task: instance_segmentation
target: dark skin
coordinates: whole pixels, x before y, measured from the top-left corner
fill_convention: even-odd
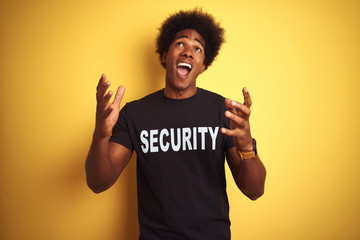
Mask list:
[[[113,128],[119,116],[120,104],[124,94],[125,90],[124,86],[120,86],[117,91],[113,103],[108,102],[113,94],[113,91],[106,92],[110,85],[110,81],[106,81],[106,76],[104,73],[101,77],[97,87],[97,91],[96,96],[97,100],[96,123],[93,139],[86,161],[86,174],[88,186],[96,193],[104,191],[113,185],[131,158],[132,153],[125,147],[119,144],[112,142],[108,142]]]
[[[110,83],[103,74],[98,84],[96,98],[97,96],[96,125],[92,142],[86,162],[86,173],[88,186],[96,193],[104,191],[113,185],[130,160],[132,153],[128,149],[121,145],[108,140],[119,115],[120,105],[125,89],[122,85],[118,88],[113,103],[109,102],[113,92],[108,90]],[[230,129],[221,128],[221,132],[226,135],[233,137],[236,146],[226,151],[226,157],[234,179],[237,185],[242,192],[251,199],[255,200],[263,194],[265,181],[266,171],[258,156],[251,159],[241,160],[239,156],[236,152],[237,149],[243,152],[252,151],[253,148],[249,122],[250,113],[250,109],[252,102],[248,92],[245,87],[243,90],[244,104],[226,98],[225,103],[228,110],[225,112],[225,116],[230,119]],[[197,92],[196,81],[197,77],[204,71],[205,67],[204,63],[205,55],[205,42],[201,36],[197,31],[190,29],[186,29],[177,33],[176,37],[170,46],[168,52],[164,53],[162,61],[166,63],[166,76],[164,92],[167,97],[177,99],[184,99],[192,96]],[[191,65],[191,71],[185,74],[178,69],[179,64],[185,63]]]
[[[174,40],[169,47],[168,51],[163,54],[162,61],[166,64],[165,95],[170,98],[179,99],[189,98],[195,94],[197,90],[196,83],[196,79],[205,69],[204,61],[205,57],[205,49],[204,51],[205,42],[200,34],[194,30],[186,29],[177,33]],[[191,71],[186,75],[179,74],[178,69],[178,63],[186,63],[191,65]]]
[[[248,152],[253,150],[252,136],[251,136],[249,120],[250,116],[250,109],[252,102],[249,93],[246,88],[243,88],[244,103],[242,104],[229,98],[225,99],[225,103],[228,110],[225,112],[225,116],[230,119],[230,129],[222,128],[221,131],[224,135],[232,136],[234,141],[235,147],[227,150],[226,155],[227,161],[232,173],[234,179],[239,189],[248,197],[253,200],[255,200],[263,195],[265,182],[266,172],[265,168],[258,155],[250,159],[241,160],[239,156],[236,152],[236,148],[243,152]]]

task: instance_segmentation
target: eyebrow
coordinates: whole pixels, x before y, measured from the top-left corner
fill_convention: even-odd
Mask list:
[[[182,35],[178,37],[174,40],[176,40],[182,38],[188,38],[188,36],[184,35]],[[203,44],[199,39],[195,38],[195,41],[199,42],[203,48],[205,48]]]

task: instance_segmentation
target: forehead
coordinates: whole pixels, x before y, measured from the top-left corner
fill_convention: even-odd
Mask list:
[[[199,42],[202,46],[205,46],[205,42],[203,38],[196,30],[192,29],[186,29],[179,31],[175,36],[175,40],[181,38],[185,38],[190,40]]]

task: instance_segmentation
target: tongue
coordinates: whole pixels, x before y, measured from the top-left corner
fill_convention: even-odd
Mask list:
[[[184,67],[178,67],[177,70],[178,74],[180,74],[182,76],[186,76],[189,72],[188,68]]]

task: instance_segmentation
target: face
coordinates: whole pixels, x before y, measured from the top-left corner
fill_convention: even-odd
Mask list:
[[[162,60],[166,65],[166,78],[165,93],[176,93],[181,95],[183,94],[188,95],[195,94],[196,90],[196,79],[205,69],[204,61],[205,57],[205,42],[201,35],[196,30],[190,29],[186,29],[177,33],[167,52],[163,53]]]

